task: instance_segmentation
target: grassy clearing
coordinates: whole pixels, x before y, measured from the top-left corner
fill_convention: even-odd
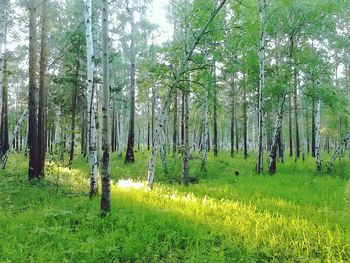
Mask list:
[[[345,160],[337,166],[334,177],[326,174],[315,175],[313,159],[296,162],[288,160],[277,168],[279,172],[275,176],[255,175],[253,171],[255,156],[245,160],[239,155],[232,160],[227,153],[216,159],[210,155],[207,172],[200,172],[200,162],[196,155],[191,164],[191,175],[199,177],[199,183],[186,188],[177,184],[181,173],[181,157],[169,158],[170,176],[164,176],[160,163],[156,170],[157,182],[153,191],[148,191],[142,182],[147,172],[148,156],[138,152],[136,165],[123,166],[123,160],[113,154],[111,164],[113,181],[112,194],[112,213],[106,218],[99,218],[99,198],[89,200],[86,194],[88,190],[87,165],[82,157],[78,156],[71,170],[55,163],[49,164],[47,179],[37,182],[26,182],[26,161],[22,155],[13,155],[9,161],[8,169],[0,174],[0,227],[2,234],[0,241],[0,261],[9,262],[78,262],[160,262],[261,262],[268,261],[281,262],[285,261],[304,262],[350,262],[350,186],[346,177],[350,172],[350,162]],[[236,170],[240,171],[240,177],[233,176]]]

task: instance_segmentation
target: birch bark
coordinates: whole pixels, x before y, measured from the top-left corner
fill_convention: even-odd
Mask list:
[[[102,185],[101,208],[101,213],[108,213],[111,208],[110,195],[111,197],[110,176],[110,127],[109,123],[110,119],[109,117],[110,105],[109,75],[109,63],[108,40],[108,0],[102,0],[102,95],[102,113],[103,117],[102,126],[102,151],[103,149],[101,164],[101,181]]]
[[[89,158],[90,176],[90,197],[96,195],[98,191],[97,164],[97,139],[95,119],[94,98],[93,100],[94,88],[94,52],[92,30],[91,0],[85,0],[85,22],[86,36],[87,58],[87,115],[87,141]]]
[[[17,123],[14,129],[12,134],[9,139],[9,147],[10,147],[5,153],[2,158],[2,169],[5,169],[8,158],[8,156],[14,145],[14,142],[19,130],[20,130],[25,119],[28,113],[28,109],[25,109]]]
[[[265,36],[266,4],[266,0],[260,0],[260,21],[261,27],[260,31],[259,54],[259,86],[258,101],[259,99],[258,108],[258,157],[256,169],[257,174],[263,172],[263,161],[264,147],[263,143],[264,113],[264,101],[263,96],[264,98],[265,75]]]

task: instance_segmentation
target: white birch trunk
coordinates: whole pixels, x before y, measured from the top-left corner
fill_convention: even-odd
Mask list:
[[[153,187],[154,179],[154,175],[156,159],[158,148],[161,142],[161,132],[163,128],[165,113],[165,112],[168,107],[169,102],[171,97],[172,90],[173,89],[169,88],[168,93],[168,97],[167,97],[163,107],[160,112],[159,115],[156,126],[154,130],[155,135],[154,133],[152,144],[151,158],[150,159],[147,178],[147,185],[151,190]],[[156,96],[156,100],[158,100],[158,96],[159,96],[157,91],[155,91],[154,94]]]
[[[275,123],[275,128],[272,143],[270,152],[269,157],[269,172],[272,176],[276,171],[276,161],[277,157],[278,143],[283,139],[278,137],[281,135],[282,124],[284,112],[283,112],[286,95],[286,91],[283,95],[282,100],[279,106],[279,110],[278,110]]]
[[[179,79],[186,71],[186,67],[187,61],[191,58],[196,47],[208,28],[210,24],[226,2],[228,0],[222,0],[216,9],[212,12],[211,16],[207,22],[200,31],[193,41],[191,46],[181,60],[180,66],[179,70],[175,73],[175,77],[173,82],[168,91],[168,95],[166,99],[158,120],[157,122],[155,135],[154,138],[155,143],[153,144],[151,156],[149,164],[148,174],[147,179],[147,183],[148,187],[152,189],[154,180],[154,172],[156,157],[158,146],[160,139],[160,132],[162,127],[164,123],[164,119],[165,111],[168,107],[169,102],[171,97],[172,91],[178,83]]]
[[[102,113],[103,117],[102,126],[102,150],[103,150],[101,162],[101,181],[102,187],[101,206],[100,206],[102,213],[106,213],[110,211],[111,207],[111,197],[110,174],[110,143],[111,139],[110,128],[110,101],[109,78],[109,61],[108,38],[108,0],[102,0],[102,96]]]
[[[350,141],[350,131],[349,131],[345,138],[342,139],[339,143],[339,145],[335,151],[332,157],[330,162],[330,166],[333,166],[335,161],[339,156],[341,153],[342,149],[344,149]]]
[[[2,159],[2,169],[5,169],[9,153],[10,153],[13,148],[14,143],[16,136],[18,132],[22,126],[22,124],[27,115],[28,111],[28,109],[25,109],[21,117],[18,121],[14,129],[12,134],[9,139],[9,148],[3,156]]]
[[[265,31],[266,9],[266,0],[260,0],[260,27],[261,25],[259,48],[259,88],[258,101],[259,99],[258,108],[258,156],[257,165],[256,169],[257,173],[261,173],[263,170],[263,156],[264,152],[263,137],[264,115],[264,102],[263,98],[264,94],[265,78],[265,73],[264,69],[265,63]]]
[[[93,98],[94,76],[94,50],[93,46],[92,25],[91,4],[91,0],[85,0],[85,18],[86,36],[87,58],[87,115],[87,128],[88,148],[90,173],[90,197],[91,197],[97,194],[98,190],[97,165],[97,147],[96,142],[97,138],[96,131],[94,104]]]
[[[167,162],[166,157],[165,140],[165,134],[163,129],[162,134],[162,141],[160,143],[161,147],[160,148],[160,153],[162,161],[163,170],[165,174],[168,174]]]
[[[320,151],[321,150],[320,145],[321,140],[320,127],[321,109],[321,101],[318,99],[316,103],[315,122],[315,144],[315,158],[316,162],[317,170],[321,170],[321,166]]]

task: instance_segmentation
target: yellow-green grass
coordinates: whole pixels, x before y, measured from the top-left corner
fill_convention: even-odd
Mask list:
[[[278,164],[278,173],[273,176],[267,174],[259,175],[254,174],[255,155],[250,156],[247,161],[239,154],[232,159],[228,153],[221,153],[217,159],[210,155],[208,160],[207,171],[201,173],[199,156],[193,155],[190,174],[199,178],[199,183],[186,187],[177,184],[181,176],[181,157],[168,157],[169,175],[165,175],[158,161],[156,171],[156,183],[152,192],[146,189],[143,182],[147,173],[149,152],[136,154],[136,164],[124,166],[123,159],[113,154],[111,162],[112,180],[112,212],[105,218],[99,217],[99,197],[88,200],[88,167],[83,157],[77,155],[71,170],[56,162],[47,163],[47,177],[40,181],[28,182],[26,177],[27,167],[26,159],[21,154],[11,155],[7,170],[0,173],[0,261],[9,262],[97,262],[240,262],[328,262],[350,262],[350,185],[347,180],[350,168],[350,162],[345,159],[336,166],[334,175],[316,174],[313,159],[309,157],[305,162],[287,158],[284,164]],[[235,176],[235,171],[239,171],[239,177]]]

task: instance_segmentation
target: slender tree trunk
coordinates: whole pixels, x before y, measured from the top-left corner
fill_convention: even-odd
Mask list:
[[[248,157],[248,144],[247,139],[248,141],[247,126],[248,119],[247,112],[247,105],[246,86],[245,79],[245,75],[244,73],[243,82],[244,82],[243,85],[243,135],[244,139],[243,143],[244,155],[244,159],[247,159]]]
[[[264,147],[263,143],[264,113],[264,98],[265,76],[265,31],[266,9],[266,0],[260,0],[260,22],[261,26],[259,52],[259,83],[258,102],[259,100],[258,107],[258,157],[256,169],[257,174],[263,172],[263,163]]]
[[[281,133],[283,116],[283,112],[286,94],[283,94],[283,97],[281,102],[279,108],[276,118],[275,129],[273,137],[272,144],[270,152],[269,167],[269,173],[273,175],[276,171],[276,167],[277,151],[279,141],[281,141],[280,137]]]
[[[184,93],[184,140],[183,159],[183,163],[182,182],[186,187],[189,183],[189,91],[186,90]]]
[[[322,166],[321,167],[320,150],[320,144],[321,140],[320,127],[321,107],[321,102],[318,98],[316,103],[315,122],[315,158],[316,162],[317,170],[320,171]]]
[[[72,111],[71,130],[71,142],[70,147],[69,164],[70,169],[71,167],[74,156],[75,140],[75,134],[76,118],[76,114],[77,100],[79,85],[79,80],[80,60],[80,43],[79,43],[77,60],[76,63],[75,81],[74,85],[72,97]]]
[[[5,57],[4,68],[4,77],[2,89],[2,98],[1,121],[1,125],[0,130],[1,138],[0,142],[1,150],[1,156],[3,156],[8,150],[10,146],[9,147],[8,128],[8,79],[7,64],[7,60]]]
[[[0,103],[2,103],[2,89],[3,85],[4,71],[4,56],[3,47],[4,45],[2,41],[4,41],[0,39]],[[0,110],[2,108],[1,104],[0,106]]]
[[[284,147],[283,130],[283,123],[281,123],[281,126],[278,137],[278,143],[279,159],[281,163],[284,163]]]
[[[302,160],[305,161],[306,155],[307,145],[307,141],[305,133],[306,133],[304,116],[303,111],[301,114],[301,136],[302,140],[301,145],[301,152]]]
[[[96,195],[98,191],[97,166],[98,163],[97,158],[97,139],[95,119],[95,112],[93,99],[94,93],[94,54],[92,32],[91,0],[85,0],[85,18],[86,36],[87,58],[87,116],[87,134],[88,142],[87,140],[88,147],[90,175],[90,197]]]
[[[110,196],[111,196],[110,185],[110,136],[109,115],[110,107],[109,76],[109,63],[108,40],[108,0],[102,0],[102,85],[103,95],[102,112],[103,116],[102,139],[102,147],[103,153],[101,163],[101,181],[102,185],[101,208],[101,212],[106,213],[110,211],[111,207]]]
[[[3,86],[3,85],[7,86],[6,82],[6,80],[4,84],[5,76],[5,61],[7,41],[8,12],[9,10],[8,4],[9,4],[8,0],[4,0],[0,2],[0,15],[1,19],[0,24],[0,35],[3,35],[0,39],[0,108],[2,111],[2,104],[3,98],[2,99],[3,90],[2,92]],[[0,151],[2,146],[0,144]],[[1,144],[1,140],[0,138],[0,142]]]
[[[239,150],[239,141],[238,126],[238,122],[236,117],[236,113],[235,115],[235,142],[236,152],[240,151]]]
[[[231,89],[231,98],[232,96],[231,105],[231,121],[230,134],[231,152],[230,152],[232,159],[234,156],[234,150],[235,144],[234,146],[235,128],[235,91],[234,84],[235,86],[234,79],[232,80]]]
[[[147,150],[150,151],[151,137],[150,119],[150,104],[148,99],[147,106],[148,117],[147,120]]]
[[[42,14],[41,23],[42,27],[41,32],[41,39],[40,62],[40,72],[39,95],[39,99],[38,122],[38,170],[40,176],[44,176],[45,158],[46,149],[45,144],[46,138],[45,133],[46,135],[46,126],[45,128],[46,120],[46,110],[47,112],[46,105],[47,98],[46,92],[47,94],[46,87],[46,78],[47,50],[47,46],[46,41],[47,43],[48,23],[47,21],[48,17],[48,0],[44,0],[42,4]]]
[[[81,154],[84,156],[82,157],[86,157],[86,129],[87,123],[85,114],[85,110],[83,110],[81,116],[82,123],[81,128]]]
[[[155,131],[152,144],[151,155],[149,163],[147,179],[147,186],[151,189],[153,188],[154,178],[155,166],[158,149],[160,145],[161,141],[161,134],[164,123],[165,112],[168,106],[172,92],[172,88],[168,88],[168,96],[165,101],[164,105],[160,113],[157,121],[157,125],[155,127]],[[158,94],[156,90],[155,92],[155,96],[158,97]]]
[[[217,95],[216,78],[215,74],[216,75],[215,71],[216,65],[215,61],[213,61],[213,84],[213,127],[213,146],[214,156],[217,157],[218,153],[218,136],[217,117]]]
[[[115,101],[116,99],[113,93],[112,100],[113,100],[112,103],[112,119],[111,130],[112,128],[111,135],[111,144],[112,142],[111,148],[112,152],[114,152],[116,151],[116,147],[115,140],[116,134],[115,136],[116,130],[115,131],[116,115],[115,113],[116,109],[116,103]]]
[[[181,146],[180,144],[181,153],[183,153],[184,143],[184,135],[185,129],[184,125],[185,113],[184,105],[185,101],[184,103],[185,97],[184,97],[185,95],[183,91],[182,92],[182,99],[181,108],[182,106],[181,111]]]
[[[209,91],[207,86],[207,91],[205,99],[204,118],[204,129],[203,136],[204,134],[203,141],[202,159],[201,166],[201,170],[206,170],[206,163],[208,152],[209,128]]]
[[[124,132],[124,121],[123,110],[121,107],[118,111],[118,156],[121,157],[122,157],[123,145],[123,141],[124,135],[123,130]]]
[[[177,94],[177,90],[175,90],[174,95],[174,108],[173,115],[174,113],[173,120],[173,156],[175,156],[177,152],[177,148],[178,124],[177,116],[178,114],[178,109]]]
[[[291,82],[293,83],[292,87],[293,93],[294,114],[295,128],[295,160],[299,159],[300,157],[300,137],[299,133],[298,112],[298,92],[297,94],[298,82],[297,72],[294,53],[295,45],[293,36],[290,36],[290,52],[291,68],[293,79]]]
[[[163,137],[162,135],[162,142],[160,144],[160,152],[162,163],[163,170],[166,176],[167,175],[169,174],[167,166],[166,153],[165,140],[166,142],[165,136],[164,129],[162,132]]]
[[[315,101],[313,98],[312,105],[312,118],[311,123],[312,121],[312,128],[311,126],[312,132],[312,157],[313,157],[317,156],[315,154],[316,142],[316,137],[315,128],[316,130],[315,123],[315,112],[316,110],[315,105]]]
[[[156,100],[155,89],[156,88],[152,87],[152,94],[151,111],[151,134],[152,142],[154,141],[155,131],[155,111],[157,99]],[[152,146],[153,148],[153,145]]]
[[[135,114],[135,88],[136,54],[136,25],[134,19],[134,2],[132,2],[132,6],[130,11],[131,21],[131,68],[130,73],[131,71],[130,82],[130,107],[129,126],[128,141],[126,154],[125,159],[125,163],[132,163],[135,161],[134,154],[134,140],[135,134],[134,136]]]
[[[307,109],[305,113],[306,121],[306,140],[307,152],[309,155],[310,151],[310,134],[309,129],[310,131],[309,120],[309,110]]]
[[[17,123],[9,140],[10,144],[11,147],[13,147],[13,145],[14,141],[17,136],[18,133],[21,128],[25,118],[28,113],[28,111],[29,110],[25,109]],[[8,157],[9,154],[11,149],[9,147],[6,152],[3,154],[2,159],[2,169],[5,169]]]
[[[28,137],[29,159],[29,163],[28,178],[32,179],[40,176],[40,173],[38,169],[38,148],[37,137],[38,133],[37,128],[37,106],[36,77],[36,18],[37,0],[30,0],[29,5],[29,66],[28,105],[29,112],[28,123]]]

